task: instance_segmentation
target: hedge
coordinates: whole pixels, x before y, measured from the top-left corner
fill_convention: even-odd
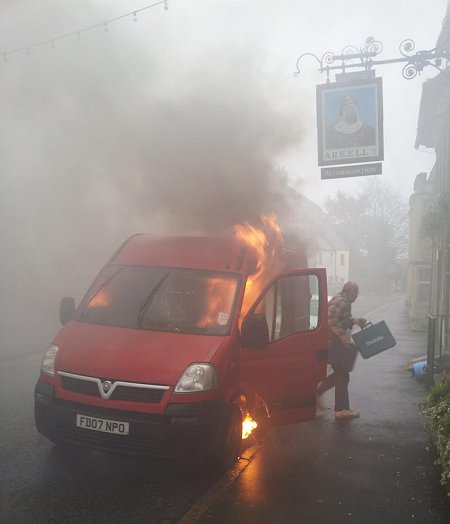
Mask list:
[[[424,414],[426,422],[426,426],[430,433],[431,438],[437,450],[437,462],[441,468],[441,482],[450,497],[450,379],[447,378],[432,388],[426,398],[419,406]]]

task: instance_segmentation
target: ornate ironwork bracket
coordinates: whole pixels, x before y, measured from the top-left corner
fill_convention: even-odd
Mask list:
[[[441,71],[445,70],[450,59],[450,53],[444,50],[436,48],[431,50],[418,51],[414,53],[415,45],[413,39],[407,39],[401,42],[399,46],[399,50],[402,56],[397,58],[382,60],[374,59],[382,52],[383,47],[382,43],[369,36],[366,40],[364,47],[360,48],[351,45],[347,46],[337,55],[329,51],[324,53],[320,59],[316,54],[310,52],[304,53],[297,58],[295,76],[300,75],[300,63],[303,58],[309,56],[313,57],[319,63],[319,71],[327,74],[327,82],[330,82],[330,71],[340,70],[344,74],[350,69],[359,69],[369,72],[377,65],[395,63],[403,63],[405,64],[402,70],[402,76],[409,80],[415,78],[425,67],[430,65]]]

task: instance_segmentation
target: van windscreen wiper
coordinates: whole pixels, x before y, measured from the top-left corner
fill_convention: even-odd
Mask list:
[[[168,276],[169,276],[170,272],[168,270],[158,282],[151,290],[147,296],[145,297],[141,303],[139,310],[138,323],[138,327],[141,329],[144,316],[151,304],[158,291]]]

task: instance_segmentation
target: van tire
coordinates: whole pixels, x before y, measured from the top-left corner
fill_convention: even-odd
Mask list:
[[[206,458],[210,466],[217,471],[222,472],[232,467],[239,457],[242,445],[242,415],[238,405],[232,405],[224,422],[218,429],[215,441],[210,452]]]
[[[270,428],[270,422],[268,416],[265,414],[260,416],[257,420],[258,420],[258,425],[252,434],[254,438],[258,444],[262,444],[265,440],[269,432]]]

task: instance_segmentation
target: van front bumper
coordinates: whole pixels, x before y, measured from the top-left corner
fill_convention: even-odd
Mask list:
[[[165,413],[161,415],[117,410],[61,400],[55,397],[53,387],[38,379],[35,389],[34,413],[36,426],[39,432],[54,442],[86,446],[107,451],[132,454],[141,454],[155,456],[178,456],[210,444],[226,415],[227,408],[221,398],[198,403],[178,404],[168,404]],[[120,435],[76,427],[76,414],[129,423],[129,435]]]

